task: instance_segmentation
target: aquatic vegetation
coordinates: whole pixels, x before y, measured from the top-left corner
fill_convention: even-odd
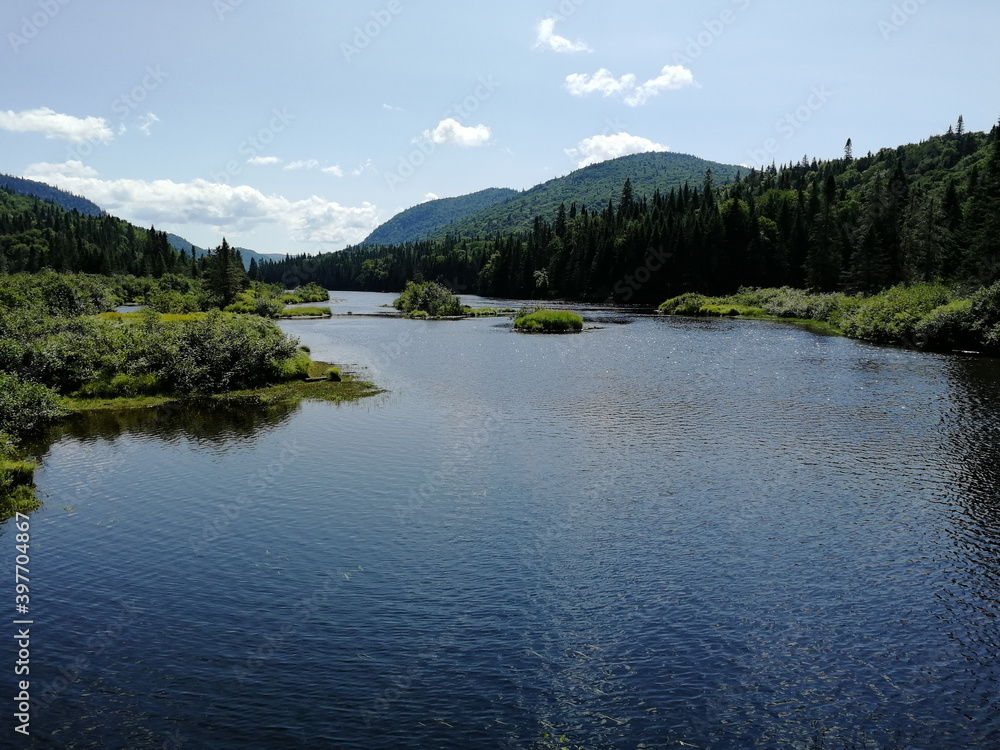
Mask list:
[[[567,311],[558,311],[542,309],[517,317],[514,322],[514,330],[524,332],[551,333],[574,333],[583,330],[583,318],[578,314]]]
[[[395,308],[409,315],[415,312],[422,312],[431,317],[450,317],[463,315],[463,307],[459,299],[443,286],[435,282],[416,283],[411,281],[407,283],[403,292],[393,303]]]

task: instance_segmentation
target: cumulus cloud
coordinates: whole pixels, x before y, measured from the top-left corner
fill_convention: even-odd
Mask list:
[[[303,160],[291,162],[284,167],[285,171],[308,170],[317,168],[320,164],[318,160],[314,159],[307,160]]]
[[[642,137],[636,136],[624,132],[620,132],[614,135],[597,135],[583,140],[574,148],[566,149],[566,153],[572,158],[577,159],[579,168],[627,155],[650,152],[667,152],[669,148],[661,144]]]
[[[441,197],[432,192],[427,192],[424,197],[423,202],[430,202],[435,201],[440,199]]]
[[[450,144],[465,147],[478,147],[484,145],[491,138],[491,129],[482,124],[468,127],[463,125],[453,118],[445,118],[432,130],[424,131],[422,137],[439,145]]]
[[[144,225],[203,224],[220,233],[246,232],[263,225],[284,225],[293,241],[348,245],[360,242],[378,225],[377,207],[367,202],[353,208],[315,196],[294,202],[282,196],[266,195],[248,185],[235,186],[198,179],[183,184],[167,180],[146,181],[125,179],[105,180],[79,162],[68,162],[64,164],[38,164],[30,166],[26,176],[87,197],[112,213]]]
[[[635,107],[643,105],[651,98],[666,90],[676,90],[694,85],[695,81],[691,71],[679,65],[668,65],[663,68],[659,76],[644,83],[625,99],[625,103],[630,106]]]
[[[635,74],[628,74],[616,79],[609,70],[602,68],[592,75],[584,74],[570,74],[565,81],[565,87],[570,94],[581,97],[593,93],[600,93],[605,96],[622,95],[627,106],[636,107],[641,106],[664,90],[676,90],[695,85],[693,73],[685,67],[678,65],[668,65],[663,68],[660,75],[639,85]]]
[[[539,22],[537,30],[536,48],[541,48],[560,53],[571,53],[592,52],[591,48],[585,43],[581,41],[572,42],[568,39],[554,33],[554,28],[558,19],[550,18]]]
[[[8,111],[0,111],[0,129],[15,132],[32,132],[44,134],[46,138],[67,140],[76,143],[91,141],[107,143],[113,140],[115,135],[104,118],[90,117],[80,118],[70,115],[58,113],[48,107],[44,107],[20,112]]]
[[[619,79],[614,77],[609,70],[602,68],[592,75],[584,74],[572,74],[566,77],[565,87],[572,95],[581,97],[593,93],[598,92],[608,96],[633,90],[635,86],[635,75],[627,74]]]
[[[256,166],[271,165],[276,165],[282,162],[280,158],[272,156],[265,156],[261,157],[259,156],[248,159],[247,164]]]
[[[344,172],[339,164],[328,167],[322,168],[321,170],[323,173],[332,175],[338,177],[344,177]]]

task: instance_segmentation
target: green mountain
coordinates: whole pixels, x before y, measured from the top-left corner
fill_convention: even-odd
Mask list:
[[[491,188],[464,196],[434,200],[409,208],[378,227],[362,244],[371,245],[395,245],[436,235],[446,226],[467,216],[477,213],[517,195],[517,191],[504,188]]]
[[[741,172],[745,174],[748,169],[704,160],[690,155],[666,152],[630,155],[582,168],[562,177],[548,181],[488,208],[464,216],[423,237],[411,236],[399,241],[412,241],[426,237],[442,237],[446,234],[469,236],[481,236],[531,230],[535,216],[553,217],[562,203],[568,208],[575,202],[579,208],[598,209],[606,207],[611,199],[617,201],[626,180],[630,178],[635,196],[653,196],[656,191],[667,193],[672,188],[681,188],[686,183],[699,188],[703,185],[706,171],[712,169],[714,185],[733,183]]]
[[[86,216],[99,217],[105,213],[99,206],[84,198],[43,183],[4,174],[0,174],[0,189],[21,195],[37,198],[54,203],[68,211],[75,210]]]

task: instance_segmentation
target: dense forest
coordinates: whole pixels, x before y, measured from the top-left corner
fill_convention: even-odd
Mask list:
[[[733,184],[718,186],[709,170],[701,185],[638,196],[628,180],[601,210],[561,204],[553,216],[537,216],[530,231],[489,236],[456,236],[395,246],[358,246],[341,252],[261,263],[254,271],[255,279],[296,285],[310,280],[332,289],[398,291],[410,280],[438,280],[456,291],[528,299],[555,298],[656,304],[683,293],[730,294],[742,287],[799,287],[820,291],[873,292],[899,284],[940,280],[979,288],[1000,278],[1000,127],[988,134],[966,131],[960,117],[957,126],[926,141],[855,158],[848,140],[843,158],[826,161],[809,160],[749,173]]]
[[[154,229],[141,229],[123,220],[107,215],[96,217],[65,209],[51,202],[0,189],[0,273],[35,273],[43,269],[104,275],[133,275],[159,278],[168,273],[198,278],[204,274],[209,262],[205,257],[197,259],[185,252],[179,252],[170,245],[167,234]]]

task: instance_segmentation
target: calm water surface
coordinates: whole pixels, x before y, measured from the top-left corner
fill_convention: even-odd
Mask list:
[[[233,409],[171,409],[77,420],[59,428],[39,450],[44,508],[32,517],[32,694],[37,700],[27,748],[991,748],[1000,746],[1000,372],[999,363],[874,347],[764,322],[657,319],[594,309],[586,314],[600,329],[569,337],[517,336],[501,318],[439,323],[370,318],[391,296],[339,293],[335,311],[355,316],[281,324],[322,359],[353,366],[389,392],[357,404]],[[13,560],[13,530],[8,523],[0,537]]]

